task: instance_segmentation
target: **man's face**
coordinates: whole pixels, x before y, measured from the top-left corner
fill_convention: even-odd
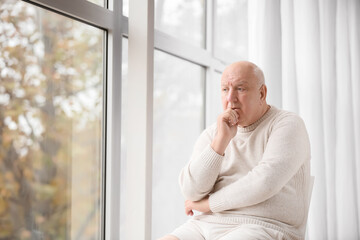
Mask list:
[[[231,108],[235,110],[239,115],[239,125],[243,127],[249,126],[256,121],[260,117],[263,110],[263,105],[261,105],[264,99],[262,91],[266,92],[265,85],[260,86],[258,81],[252,70],[247,67],[237,67],[225,70],[222,76],[221,83],[221,87],[222,105],[224,110]]]

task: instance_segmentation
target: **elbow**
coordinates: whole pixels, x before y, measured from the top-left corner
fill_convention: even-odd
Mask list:
[[[195,181],[193,180],[189,177],[185,177],[184,171],[182,171],[179,177],[179,183],[182,195],[183,195],[186,200],[194,201],[198,201],[202,199],[209,194],[207,193],[209,192],[203,192],[198,190],[196,187]]]
[[[181,186],[181,190],[182,194],[186,200],[194,201],[198,201],[201,200],[209,194],[207,192],[203,192],[203,193],[198,191],[192,187],[187,187]]]

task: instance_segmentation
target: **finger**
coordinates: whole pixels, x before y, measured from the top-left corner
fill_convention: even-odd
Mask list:
[[[230,109],[226,109],[224,113],[223,114],[223,118],[227,120],[228,121],[234,120],[233,119],[234,113],[231,112],[234,110]]]
[[[193,213],[192,209],[186,209],[185,213],[188,217],[189,216]]]
[[[228,121],[231,125],[235,125],[237,123],[238,119],[238,117],[236,111],[235,111],[231,109],[230,109],[228,113]]]
[[[233,127],[233,126],[237,125],[238,121],[238,115],[236,111],[232,109],[228,108],[230,109],[226,109],[220,116],[219,114],[219,120],[221,119],[222,122],[226,123],[229,127]]]
[[[192,201],[188,200],[186,200],[184,204],[185,212],[185,213],[188,217],[190,215],[192,211],[192,207],[191,204],[192,206]]]
[[[240,115],[239,115],[238,111],[234,109],[233,111],[235,114],[237,119],[238,119]]]
[[[237,111],[235,110],[231,111],[234,113],[235,117],[235,124],[233,125],[236,125],[239,121],[240,116],[239,115]]]
[[[193,216],[193,212],[192,209],[186,208],[185,209],[185,214],[188,216]]]
[[[231,112],[233,119],[232,120],[232,124],[235,125],[236,124],[238,119],[237,116],[236,111],[232,110]]]

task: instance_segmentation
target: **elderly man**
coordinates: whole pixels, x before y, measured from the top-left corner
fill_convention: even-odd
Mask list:
[[[189,162],[182,170],[179,179],[182,192],[185,198],[185,213],[193,216],[193,209],[203,213],[194,217],[161,240],[213,240],[218,239],[225,240],[254,239],[304,239],[308,208],[308,200],[310,177],[310,144],[305,126],[301,118],[295,114],[281,110],[266,103],[267,90],[262,71],[253,63],[243,61],[232,64],[225,69],[221,79],[223,113],[219,116],[216,123],[205,130],[198,139]]]

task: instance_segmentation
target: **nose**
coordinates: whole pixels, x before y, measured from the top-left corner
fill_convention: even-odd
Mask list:
[[[227,96],[227,101],[231,103],[234,102],[238,101],[237,100],[236,91],[233,91],[233,89],[230,89]]]

